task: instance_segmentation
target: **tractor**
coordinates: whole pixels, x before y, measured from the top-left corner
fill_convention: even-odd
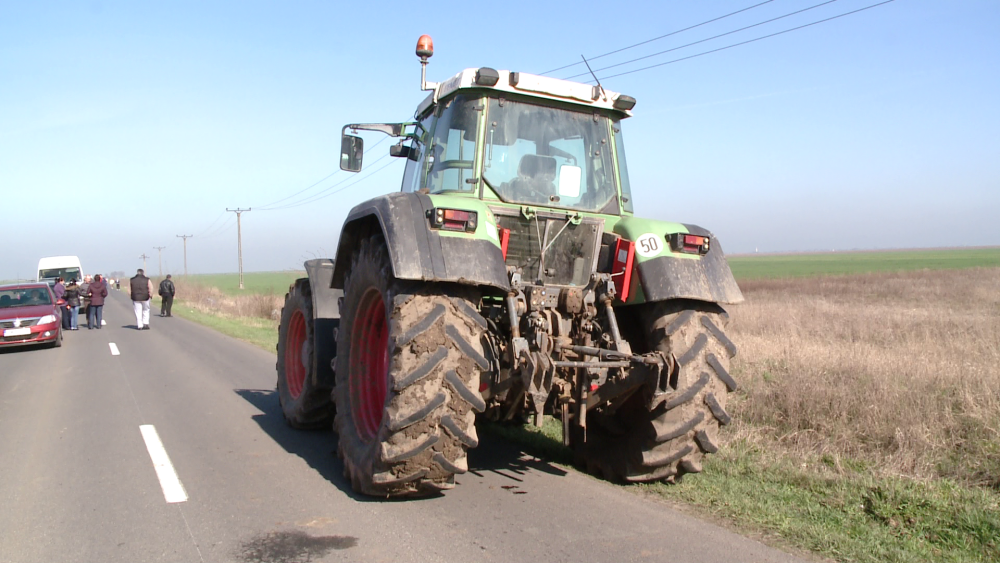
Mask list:
[[[357,492],[380,497],[424,496],[455,487],[455,476],[468,471],[467,451],[478,446],[477,419],[541,425],[545,415],[561,422],[563,439],[581,468],[615,482],[671,482],[701,470],[703,457],[718,450],[720,426],[730,423],[726,397],[737,388],[728,366],[737,349],[725,332],[729,316],[723,307],[743,300],[716,236],[699,226],[635,217],[621,127],[637,100],[602,87],[487,67],[467,69],[438,84],[425,80],[434,45],[426,34],[417,43],[422,89],[429,92],[410,123],[351,123],[342,129],[341,169],[361,171],[365,145],[359,131],[381,132],[399,140],[389,148],[390,156],[406,159],[400,191],[371,199],[351,209],[341,230],[335,258],[306,261],[307,276],[291,284],[281,315],[277,348],[277,390],[284,418],[294,428],[334,427],[345,474]]]

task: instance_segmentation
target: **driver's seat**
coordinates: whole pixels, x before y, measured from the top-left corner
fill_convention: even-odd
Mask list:
[[[541,155],[528,154],[521,157],[518,166],[518,177],[516,182],[523,185],[541,196],[548,197],[555,194],[555,181],[557,165],[555,158]]]

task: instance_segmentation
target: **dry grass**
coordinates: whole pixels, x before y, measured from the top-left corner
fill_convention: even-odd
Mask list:
[[[733,369],[743,387],[731,405],[736,422],[727,436],[729,440],[746,439],[773,454],[810,460],[821,459],[835,472],[849,465],[885,474],[922,478],[946,477],[967,483],[1000,488],[1000,268],[749,281],[741,284],[748,301],[732,308],[731,334],[741,348]]]
[[[229,318],[245,318],[262,319],[273,321],[273,326],[277,327],[284,300],[284,295],[279,295],[272,292],[262,293],[249,292],[237,295],[230,295],[217,288],[198,284],[190,279],[176,281],[177,289],[177,299],[182,300],[185,305],[203,312]]]

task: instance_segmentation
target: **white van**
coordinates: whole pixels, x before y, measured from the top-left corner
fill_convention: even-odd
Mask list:
[[[44,281],[52,285],[58,277],[62,277],[67,284],[72,278],[82,282],[84,276],[81,264],[79,258],[75,256],[59,256],[55,257],[47,257],[39,259],[37,281],[40,282]]]

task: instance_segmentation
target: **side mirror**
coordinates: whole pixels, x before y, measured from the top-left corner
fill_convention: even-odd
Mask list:
[[[340,166],[342,170],[354,172],[360,171],[362,167],[363,151],[363,139],[357,136],[344,134],[342,137],[341,160]]]

